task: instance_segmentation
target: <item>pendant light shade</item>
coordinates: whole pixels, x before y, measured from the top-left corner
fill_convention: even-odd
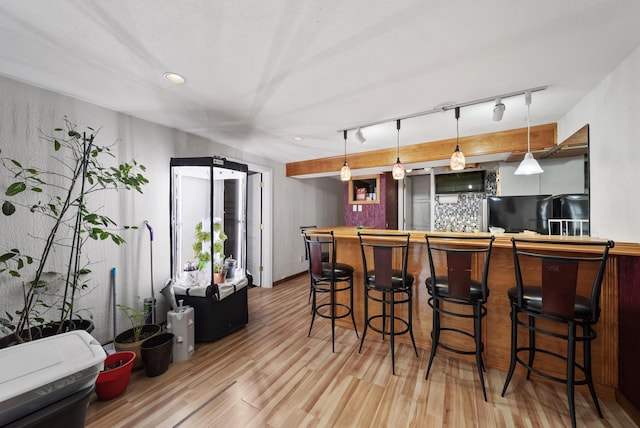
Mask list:
[[[525,102],[527,106],[527,136],[528,150],[524,158],[518,167],[514,174],[517,175],[530,175],[543,173],[543,170],[531,152],[530,147],[530,114],[531,94],[530,90],[525,93]]]
[[[397,160],[392,169],[392,176],[395,180],[399,180],[404,179],[405,175],[405,170],[400,160],[399,155],[399,144],[400,124],[400,120],[397,120]]]
[[[460,107],[455,107],[456,129],[456,146],[455,150],[451,156],[450,165],[451,170],[460,170],[464,169],[466,164],[465,157],[459,147],[459,129],[458,125],[460,114]]]
[[[351,178],[351,172],[347,162],[346,152],[347,138],[347,130],[343,130],[344,136],[344,143],[345,151],[344,164],[340,172],[340,177],[342,181],[349,181]]]

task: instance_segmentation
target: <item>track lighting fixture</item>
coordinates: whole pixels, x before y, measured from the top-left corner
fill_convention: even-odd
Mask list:
[[[527,175],[538,174],[543,173],[543,170],[537,161],[533,156],[530,149],[530,114],[531,94],[530,90],[525,93],[525,102],[527,106],[527,138],[528,150],[524,158],[518,167],[514,174],[517,175]]]
[[[459,147],[459,130],[458,123],[460,115],[460,107],[455,107],[456,129],[456,146],[455,150],[451,156],[450,165],[451,170],[461,170],[465,168],[465,157]]]
[[[347,130],[344,130],[344,145],[345,151],[343,168],[342,166],[340,173],[340,177],[342,181],[349,181],[351,178],[351,172],[347,162],[346,152],[347,138]]]
[[[399,180],[404,179],[405,175],[405,171],[399,157],[399,146],[400,124],[400,120],[397,120],[397,160],[392,169],[392,175],[395,180]]]
[[[497,97],[499,98],[496,98],[496,103],[493,109],[493,121],[501,121],[506,108],[504,103],[503,105],[503,102],[502,104],[501,97]]]
[[[363,134],[361,130],[361,128],[357,128],[355,135],[356,140],[361,144],[365,144],[367,140],[366,139]]]

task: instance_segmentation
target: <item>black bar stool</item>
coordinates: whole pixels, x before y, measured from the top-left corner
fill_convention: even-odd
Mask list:
[[[484,364],[482,354],[484,347],[482,340],[482,320],[487,314],[486,304],[489,296],[488,281],[489,265],[494,236],[461,235],[457,236],[440,236],[425,234],[427,247],[430,275],[425,282],[429,296],[428,303],[433,310],[432,330],[431,334],[432,342],[430,355],[425,379],[428,378],[436,351],[439,346],[454,353],[468,355],[475,355],[477,368],[484,398],[487,401],[484,379]],[[440,338],[442,332],[451,332],[470,337],[474,342],[474,350],[465,349],[449,344],[441,343]],[[453,317],[473,320],[473,333],[454,327],[442,327],[441,314]]]
[[[409,333],[416,356],[418,355],[412,329],[412,288],[415,278],[407,270],[410,234],[371,233],[358,232],[362,254],[364,273],[364,329],[359,349],[360,354],[368,328],[382,334],[383,340],[386,334],[390,336],[392,363],[392,372],[395,376],[395,336]],[[369,316],[369,301],[380,303],[382,307],[382,314]],[[395,308],[399,305],[404,305],[404,318],[402,308]],[[400,329],[395,329],[398,322]],[[389,320],[389,328],[386,327]]]
[[[299,229],[304,241],[305,241],[305,234],[308,230],[317,229],[318,225],[309,225],[307,226],[300,226]],[[311,273],[309,270],[310,278],[310,282],[309,295],[308,302],[311,302],[311,298],[313,290],[313,282],[311,278]],[[322,262],[329,262],[329,255],[327,252],[323,252],[322,257]],[[305,248],[305,260],[309,261],[309,257],[308,248],[306,242],[304,242]]]
[[[354,268],[350,265],[336,262],[336,246],[333,231],[312,231],[313,237],[304,232],[307,251],[311,281],[312,317],[308,335],[310,336],[316,315],[325,318],[331,319],[332,351],[335,352],[335,320],[346,317],[351,316],[355,332],[358,338],[357,329],[353,312],[353,280]],[[337,293],[349,293],[349,304],[337,303]],[[330,302],[318,304],[318,293],[327,294]],[[325,257],[330,260],[325,262]]]
[[[599,242],[562,240],[554,241],[512,238],[516,286],[508,291],[511,308],[512,331],[511,336],[511,355],[510,366],[501,396],[504,396],[517,363],[527,368],[527,381],[531,372],[550,380],[565,383],[572,426],[576,426],[574,395],[574,386],[587,384],[599,416],[603,417],[596,395],[592,380],[591,365],[591,343],[597,336],[592,327],[598,322],[600,311],[600,292],[609,249],[614,247],[614,241]],[[547,373],[533,366],[537,352],[566,361],[566,374],[564,378]],[[535,341],[538,333],[566,342],[567,353],[563,355],[550,350],[538,348]],[[528,333],[528,345],[518,347],[518,327],[523,327]],[[583,364],[576,363],[576,345],[579,341],[583,343]],[[588,293],[577,293],[578,280],[589,285]],[[576,381],[576,369],[583,375]],[[563,250],[562,254],[553,249],[560,246]],[[554,325],[564,327],[553,329]]]

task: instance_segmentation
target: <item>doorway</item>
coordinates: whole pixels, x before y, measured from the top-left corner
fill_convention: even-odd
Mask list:
[[[249,171],[248,180],[247,205],[247,270],[253,277],[253,285],[268,288],[272,288],[272,222],[271,217],[272,195],[272,174],[271,169],[256,165],[248,164]]]
[[[427,231],[431,230],[432,208],[432,191],[431,174],[409,176],[405,177],[404,205],[405,221],[405,230],[418,230]]]

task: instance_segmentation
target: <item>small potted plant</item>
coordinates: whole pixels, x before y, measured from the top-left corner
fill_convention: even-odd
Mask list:
[[[141,306],[141,299],[138,295],[136,308],[127,306],[122,304],[117,304],[117,306],[127,317],[132,327],[117,335],[114,341],[115,351],[132,351],[136,353],[136,358],[133,365],[134,371],[143,367],[140,349],[143,342],[147,339],[161,332],[161,327],[156,324],[145,324],[148,314],[143,309],[139,309]]]
[[[226,278],[227,272],[224,268],[224,267],[223,263],[219,262],[217,262],[213,264],[214,274],[214,284],[220,284],[224,283]]]

